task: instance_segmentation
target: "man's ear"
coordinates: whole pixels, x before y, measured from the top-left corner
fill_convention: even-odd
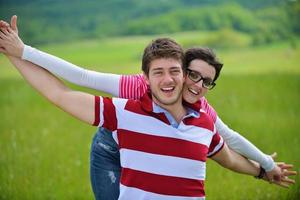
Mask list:
[[[143,75],[145,81],[147,85],[150,85],[149,80],[148,74],[147,76],[144,72]]]

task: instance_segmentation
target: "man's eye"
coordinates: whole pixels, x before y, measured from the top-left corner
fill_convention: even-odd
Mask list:
[[[180,73],[180,70],[172,70],[171,72],[172,74],[176,74]]]
[[[152,73],[155,75],[159,75],[163,73],[160,71],[156,71]]]

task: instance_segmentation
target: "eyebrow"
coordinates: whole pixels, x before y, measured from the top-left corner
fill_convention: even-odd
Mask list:
[[[161,67],[157,67],[151,70],[154,71],[159,71],[164,69]]]
[[[172,66],[174,67],[171,67],[167,70],[181,69],[181,67],[177,66]],[[163,67],[156,67],[151,70],[153,71],[163,70]]]
[[[182,68],[178,66],[174,66],[170,68],[171,70],[174,69],[180,69]]]

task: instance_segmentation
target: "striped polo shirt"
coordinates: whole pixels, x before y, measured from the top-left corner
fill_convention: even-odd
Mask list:
[[[206,163],[207,157],[217,153],[223,146],[223,141],[219,134],[218,134],[210,117],[199,109],[197,105],[189,105],[195,110],[200,110],[199,115],[190,115],[184,118],[176,128],[171,126],[165,114],[153,112],[153,102],[148,92],[139,100],[131,100],[115,98],[95,97],[95,125],[101,126],[112,131],[114,138],[119,146],[122,171],[120,182],[120,200],[147,200],[151,199],[160,200],[178,200],[205,199],[204,186]]]

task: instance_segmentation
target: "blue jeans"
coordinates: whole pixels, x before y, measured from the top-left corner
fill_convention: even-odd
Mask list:
[[[91,148],[90,161],[90,172],[92,187],[96,200],[117,200],[119,195],[119,187],[121,170],[119,149],[117,144],[114,140],[112,136],[112,132],[104,128],[99,128],[94,137]]]

